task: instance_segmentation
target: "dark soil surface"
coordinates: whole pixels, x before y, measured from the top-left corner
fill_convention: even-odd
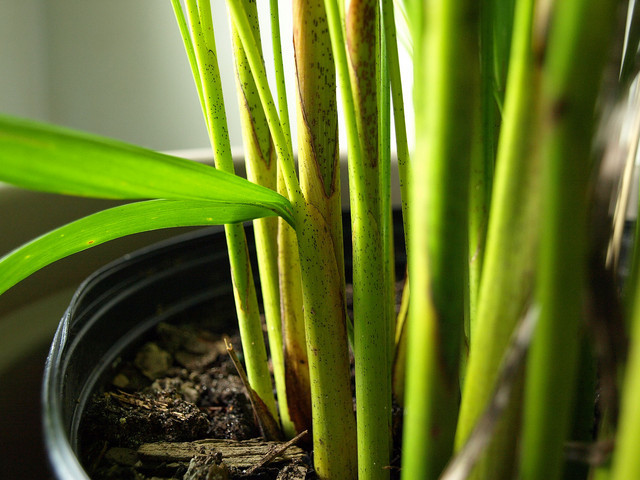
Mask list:
[[[177,326],[160,323],[156,330],[157,338],[144,344],[127,359],[123,359],[110,378],[104,392],[94,395],[83,418],[80,436],[85,467],[93,479],[271,479],[286,480],[315,478],[308,453],[293,445],[263,466],[255,467],[278,448],[277,444],[259,441],[260,434],[245,389],[226,350],[223,338],[193,326]],[[226,461],[226,456],[235,454],[233,448],[240,448],[240,461]],[[241,356],[239,336],[229,340]],[[229,442],[213,446],[207,439],[223,439]],[[251,454],[244,452],[243,447],[252,450]]]
[[[264,480],[309,480],[317,478],[312,467],[312,453],[308,450],[311,442],[310,435],[293,445],[263,441],[243,384],[226,349],[224,336],[192,324],[180,325],[162,323],[157,326],[155,333],[136,349],[119,360],[107,378],[102,391],[94,395],[87,408],[80,427],[83,465],[93,480],[158,480],[162,479],[207,480],[259,479]],[[394,409],[394,445],[399,446],[401,435],[401,410]],[[391,479],[399,478],[399,450],[397,447],[392,458]],[[242,361],[240,337],[236,334],[228,338]],[[398,300],[401,293],[399,283],[397,292]],[[351,297],[348,287],[348,305]]]

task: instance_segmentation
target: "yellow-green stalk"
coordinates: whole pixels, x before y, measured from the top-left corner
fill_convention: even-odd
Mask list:
[[[469,267],[469,310],[465,333],[468,346],[475,321],[481,274],[484,258],[494,171],[496,158],[496,148],[500,126],[500,113],[499,108],[502,104],[502,96],[504,89],[504,80],[509,51],[504,49],[504,43],[509,44],[512,20],[514,0],[503,1],[487,0],[480,4],[480,81],[481,101],[477,119],[479,123],[474,139],[470,186]]]
[[[312,423],[310,384],[303,309],[303,301],[300,264],[296,234],[295,230],[282,219],[278,217],[278,261],[280,277],[280,292],[285,368],[286,390],[290,417],[296,433],[311,429]],[[278,0],[270,0],[271,27],[279,116],[286,142],[292,155],[290,124],[280,36]],[[287,197],[286,185],[281,169],[278,173],[278,192]]]
[[[540,306],[540,315],[527,363],[520,471],[522,480],[554,480],[562,477],[563,447],[569,432],[576,377],[581,325],[583,317],[586,269],[587,205],[589,175],[592,169],[591,152],[597,96],[601,84],[606,58],[612,44],[612,34],[620,2],[616,0],[563,0],[554,4],[550,13],[549,32],[543,54],[535,57],[542,65],[541,92],[541,130],[540,151],[543,161],[542,186],[543,190],[542,229],[536,298]]]
[[[380,50],[383,63],[381,70],[381,85],[384,89],[390,86],[393,118],[396,137],[396,148],[401,198],[401,205],[405,239],[405,251],[408,247],[407,239],[410,231],[408,208],[409,188],[408,168],[410,160],[405,117],[403,91],[402,87],[394,9],[394,2],[390,0],[381,1],[382,33],[381,41],[385,48]],[[392,329],[389,340],[390,342],[389,359],[391,363],[392,398],[401,404],[404,393],[406,330],[403,326],[407,315],[403,314],[395,318],[395,282],[391,287],[394,292],[389,305],[391,309],[390,325]],[[392,232],[383,234],[389,246],[390,257],[394,255],[393,236]],[[385,111],[381,110],[380,121],[390,123]],[[395,259],[388,258],[386,264],[395,269]],[[405,291],[402,296],[408,299],[408,282],[405,282]],[[388,74],[388,81],[385,77],[384,70],[385,61]],[[381,196],[390,195],[389,191],[383,191]],[[385,99],[383,94],[380,99]],[[383,172],[381,177],[386,176]]]
[[[360,151],[360,156],[350,156],[349,161],[350,194],[353,247],[354,335],[355,376],[358,438],[358,466],[360,479],[383,479],[389,477],[389,466],[391,397],[390,376],[390,340],[391,336],[388,285],[385,275],[386,263],[384,252],[391,253],[385,248],[383,207],[389,215],[388,206],[384,207],[381,196],[381,174],[382,164],[379,127],[380,39],[380,19],[378,2],[374,0],[353,0],[345,13],[347,55]]]
[[[327,26],[327,19],[322,0],[293,1],[294,41],[297,93],[298,156],[301,188],[305,201],[305,214],[298,229],[298,240],[302,271],[306,334],[308,348],[313,416],[314,448],[314,463],[320,479],[356,479],[355,444],[355,420],[353,416],[346,328],[346,309],[339,168],[338,128],[335,68]]]
[[[304,320],[300,259],[295,231],[283,220],[279,218],[278,233],[278,244],[279,248],[278,259],[280,274],[281,308],[283,323],[283,337],[285,366],[286,388],[290,417],[297,432],[311,429],[312,423],[311,394],[310,389],[309,366]]]
[[[488,227],[486,249],[478,299],[476,316],[471,338],[471,349],[466,373],[456,439],[456,449],[461,449],[492,397],[503,357],[508,348],[513,331],[526,309],[534,288],[540,202],[539,184],[540,170],[538,157],[532,157],[533,100],[535,89],[531,38],[535,0],[518,0],[502,125],[498,146],[494,188]],[[497,426],[492,442],[476,468],[472,479],[512,479],[516,452],[522,387],[521,383],[513,389],[510,405]]]
[[[289,437],[296,434],[288,412],[284,362],[280,302],[278,260],[278,218],[254,220],[256,248],[265,317],[268,333],[269,347],[278,402],[278,409],[283,430]],[[235,64],[236,82],[242,131],[247,177],[252,182],[277,190],[277,163],[267,122],[245,53],[235,28],[231,25]],[[245,0],[245,6],[252,27],[257,49],[261,50],[260,31],[256,1]]]
[[[409,275],[411,290],[408,331],[402,473],[402,479],[436,479],[452,455],[459,401],[459,365],[467,291],[468,243],[468,200],[473,114],[476,105],[477,49],[477,1],[438,2],[408,2],[407,13],[411,19],[414,51],[414,102],[416,114],[416,149],[412,160],[410,216],[410,241]]]
[[[228,134],[211,14],[209,1],[187,0],[187,9],[191,32],[189,36],[184,29],[185,23],[181,5],[176,1],[172,2],[182,31],[186,48],[191,60],[191,65],[198,89],[214,154],[216,168],[230,173],[234,170]],[[246,358],[246,370],[252,387],[265,404],[274,418],[278,417],[260,318],[257,299],[243,225],[239,224],[225,225],[234,289],[234,295],[243,348]]]
[[[620,416],[616,438],[616,449],[613,456],[611,470],[602,469],[599,473],[598,480],[618,480],[636,478],[640,478],[640,455],[638,455],[638,446],[640,442],[640,411],[638,407],[640,400],[640,296],[638,287],[639,283],[637,278],[638,270],[634,269],[632,273],[635,277],[631,279],[635,291],[629,291],[628,295],[634,299],[633,304],[630,308],[631,316],[630,348],[623,385]]]
[[[393,116],[396,138],[396,146],[400,185],[401,198],[405,238],[408,237],[410,229],[408,221],[407,204],[409,196],[408,189],[408,177],[407,170],[409,162],[409,151],[406,127],[403,92],[401,78],[395,21],[394,6],[393,0],[382,0],[382,15],[386,53],[391,91],[391,97],[393,109]]]
[[[305,323],[312,401],[314,440],[314,464],[320,478],[356,478],[356,459],[355,420],[352,409],[352,396],[349,379],[349,363],[346,330],[346,302],[344,296],[344,281],[336,282],[343,274],[342,246],[336,246],[332,240],[333,227],[329,226],[318,207],[311,201],[316,195],[336,190],[337,185],[318,184],[319,188],[314,195],[305,197],[297,180],[292,157],[268,84],[265,71],[255,48],[247,16],[238,0],[229,0],[230,13],[240,36],[254,76],[278,156],[288,194],[292,204],[300,255]],[[333,72],[333,68],[321,70],[329,75]],[[322,15],[316,19],[322,23]],[[299,21],[309,20],[308,16]]]

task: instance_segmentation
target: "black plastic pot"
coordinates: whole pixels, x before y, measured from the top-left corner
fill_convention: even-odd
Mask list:
[[[138,251],[101,269],[86,280],[77,291],[56,332],[46,363],[43,384],[43,415],[45,444],[54,475],[61,480],[89,478],[77,458],[79,422],[91,393],[122,353],[137,344],[160,321],[175,321],[178,317],[198,315],[209,320],[212,327],[222,332],[231,330],[235,319],[234,308],[225,238],[221,228],[213,228],[193,233]]]
[[[228,332],[235,327],[235,311],[225,237],[221,227],[213,227],[178,237],[139,251],[109,265],[92,275],[79,287],[56,332],[46,363],[43,384],[43,415],[45,444],[53,473],[60,480],[89,478],[77,458],[79,447],[78,429],[83,412],[90,396],[125,351],[139,345],[154,326],[161,322],[177,321],[181,318],[204,318],[213,331]],[[395,219],[396,266],[399,279],[404,273],[404,257],[402,225],[399,216]],[[351,276],[351,258],[350,245],[345,242],[345,259],[347,279]],[[348,215],[344,216],[344,239],[349,242],[351,238]],[[247,228],[248,246],[253,256],[254,243],[251,229]]]

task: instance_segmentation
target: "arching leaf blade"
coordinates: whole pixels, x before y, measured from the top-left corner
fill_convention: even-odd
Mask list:
[[[54,193],[112,199],[142,199],[207,200],[232,204],[240,203],[268,207],[292,223],[290,201],[270,189],[256,185],[240,177],[217,170],[213,167],[110,139],[26,120],[0,116],[0,181],[24,188]]]
[[[218,225],[241,222],[276,214],[272,211],[261,206],[245,205],[230,205],[203,201],[175,200],[151,200],[123,205],[102,211],[80,219],[47,233],[16,249],[0,259],[0,294],[38,270],[58,260],[114,239],[137,233],[173,227]]]

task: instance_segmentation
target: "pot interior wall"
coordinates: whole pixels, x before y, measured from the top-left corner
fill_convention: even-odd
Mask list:
[[[43,389],[45,442],[54,471],[59,478],[87,478],[74,455],[78,450],[78,424],[89,397],[123,352],[144,340],[144,335],[158,323],[196,314],[207,319],[212,329],[222,331],[229,329],[229,322],[234,319],[234,308],[225,238],[220,227],[195,232],[135,253],[102,269],[84,282],[74,297],[58,328],[47,360]]]

